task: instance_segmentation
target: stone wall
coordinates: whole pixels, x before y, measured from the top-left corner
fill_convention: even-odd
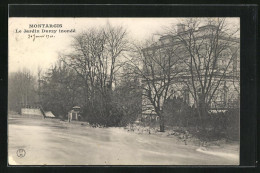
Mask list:
[[[24,115],[29,115],[42,117],[43,115],[41,111],[39,110],[41,109],[33,108],[22,108],[21,110],[21,114]]]

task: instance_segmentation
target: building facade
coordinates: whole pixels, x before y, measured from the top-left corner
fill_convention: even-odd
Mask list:
[[[206,106],[209,112],[221,112],[225,111],[229,108],[239,107],[240,93],[240,40],[232,34],[226,33],[223,28],[213,25],[207,25],[192,29],[190,28],[186,29],[184,24],[178,24],[176,33],[163,36],[156,42],[143,50],[143,56],[145,60],[149,65],[145,63],[143,69],[146,76],[142,81],[144,88],[142,102],[142,114],[156,116],[155,104],[153,98],[158,98],[157,108],[162,109],[165,101],[174,97],[181,98],[184,102],[193,107]],[[147,94],[147,90],[152,90]]]

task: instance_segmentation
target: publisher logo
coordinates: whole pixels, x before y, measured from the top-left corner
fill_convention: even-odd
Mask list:
[[[21,158],[25,156],[26,154],[25,150],[23,149],[18,149],[17,152],[17,156]]]

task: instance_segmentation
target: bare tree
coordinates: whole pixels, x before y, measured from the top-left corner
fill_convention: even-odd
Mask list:
[[[109,78],[108,85],[111,89],[114,81],[115,72],[120,68],[122,67],[119,58],[125,52],[129,50],[129,43],[127,37],[127,30],[122,27],[113,27],[109,24],[107,24],[107,25],[103,30],[104,35],[106,39],[106,48],[107,54],[110,64],[109,68],[110,72],[109,73]]]
[[[98,100],[101,105],[102,109],[97,109],[102,116],[100,117],[106,117],[106,114],[111,114],[109,96],[112,90],[112,86],[115,81],[115,74],[121,66],[120,58],[124,53],[127,49],[128,45],[127,35],[126,30],[122,27],[113,27],[108,24],[106,26],[98,29],[96,28],[92,28],[74,37],[74,41],[72,45],[74,50],[68,55],[61,55],[61,60],[66,63],[66,65],[74,70],[81,79],[83,88],[85,101],[85,105],[90,104],[88,105],[94,108],[96,105],[93,103]]]
[[[225,18],[208,18],[206,19],[190,18],[183,21],[182,24],[179,24],[177,29],[171,29],[168,33],[171,37],[172,44],[178,44],[182,45],[182,54],[186,56],[185,63],[188,70],[186,74],[187,78],[182,81],[186,86],[193,98],[200,118],[204,119],[212,103],[220,90],[224,89],[227,80],[235,79],[234,80],[239,82],[239,74],[235,71],[239,68],[236,64],[237,60],[239,57],[239,41],[236,37],[239,33],[239,28],[235,28],[231,25],[228,25]]]
[[[74,41],[73,45],[74,51],[69,55],[64,56],[62,59],[65,62],[79,74],[86,82],[86,87],[93,88],[95,84],[99,84],[101,88],[107,87],[111,88],[114,81],[114,77],[115,73],[120,65],[118,59],[127,49],[128,43],[126,30],[122,27],[113,27],[109,24],[105,27],[100,29],[92,28],[74,37]]]
[[[166,44],[163,40],[157,41],[159,42],[151,41],[147,42],[144,46],[134,46],[133,52],[134,54],[130,60],[129,58],[129,62],[134,70],[134,73],[138,73],[140,78],[142,79],[142,86],[143,93],[142,93],[144,100],[142,101],[148,100],[148,104],[151,104],[154,110],[159,117],[160,121],[160,131],[163,132],[164,130],[164,120],[163,111],[162,107],[167,98],[171,96],[171,88],[176,77],[181,73],[183,69],[178,67],[179,64],[181,64],[181,56],[178,56],[178,51],[179,47],[178,45],[174,46],[170,46]]]
[[[42,100],[41,93],[41,85],[42,81],[41,83],[42,77],[42,68],[39,66],[38,65],[37,72],[38,86],[37,90],[38,94],[38,102],[40,105]]]
[[[101,43],[103,38],[99,38],[100,34],[92,29],[93,30],[88,30],[88,31],[74,37],[74,41],[72,45],[74,50],[71,54],[67,55],[60,55],[60,59],[69,67],[73,69],[81,79],[82,84],[84,93],[84,101],[86,105],[88,100],[89,99],[93,89],[95,88],[94,85],[97,76],[96,75],[96,70],[95,66],[97,58],[97,54],[98,54],[103,51],[101,50],[103,46]]]

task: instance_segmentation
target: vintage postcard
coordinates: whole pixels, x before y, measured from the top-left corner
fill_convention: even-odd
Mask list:
[[[8,23],[8,162],[10,166],[17,165],[239,165],[240,137],[240,18],[103,18],[48,18],[10,17]]]

